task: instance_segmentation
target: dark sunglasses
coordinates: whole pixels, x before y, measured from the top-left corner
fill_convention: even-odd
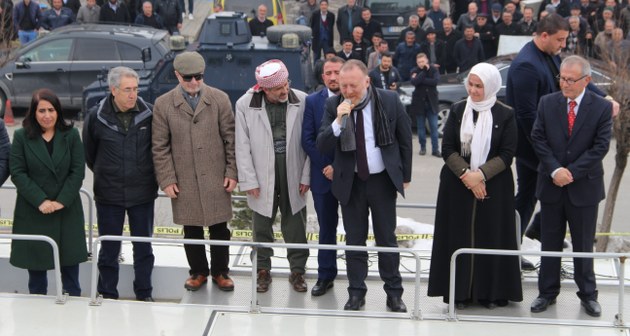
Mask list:
[[[203,74],[197,74],[193,75],[182,75],[182,77],[183,81],[188,82],[192,81],[193,77],[196,81],[201,81],[199,80],[203,79]]]

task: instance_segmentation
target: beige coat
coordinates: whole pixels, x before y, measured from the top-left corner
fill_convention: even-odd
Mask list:
[[[234,119],[230,101],[227,94],[217,89],[204,85],[201,90],[201,97],[194,113],[185,99],[179,86],[161,96],[156,100],[153,113],[152,135],[153,157],[158,184],[162,190],[168,185],[176,183],[179,189],[178,197],[172,200],[173,219],[176,224],[196,226],[207,226],[228,221],[232,218],[231,195],[225,191],[223,185],[225,176],[237,180],[235,148]]]
[[[251,89],[236,102],[236,151],[240,191],[246,191],[260,187],[260,194],[258,199],[248,195],[248,205],[254,211],[267,217],[271,217],[273,204],[273,194],[275,183],[275,170],[274,166],[275,158],[271,126],[266,112],[264,99],[256,98]],[[299,188],[300,184],[309,185],[310,181],[310,162],[301,145],[301,136],[306,94],[297,90],[291,90],[287,110],[286,123],[287,127],[286,132],[287,141],[286,148],[286,159],[288,187],[290,191],[289,196],[293,215],[306,206],[306,195],[300,195]]]

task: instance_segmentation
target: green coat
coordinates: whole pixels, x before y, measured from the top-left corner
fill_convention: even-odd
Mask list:
[[[50,156],[42,138],[28,139],[24,129],[20,129],[15,132],[10,157],[10,171],[12,181],[17,188],[17,196],[14,213],[13,234],[34,234],[45,235],[55,240],[59,247],[62,266],[71,266],[87,260],[83,210],[79,191],[85,174],[85,165],[83,147],[77,129],[73,128],[67,131],[57,131],[53,139],[53,152]],[[10,262],[14,266],[31,270],[46,270],[54,268],[52,250],[47,243],[42,242],[14,240],[12,244]],[[42,214],[38,208],[46,199],[62,203],[64,208],[51,214]]]

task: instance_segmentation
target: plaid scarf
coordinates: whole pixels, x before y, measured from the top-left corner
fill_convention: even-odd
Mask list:
[[[375,133],[376,145],[380,148],[393,144],[393,136],[390,129],[387,117],[384,110],[379,93],[374,86],[370,86],[367,91],[366,95],[362,101],[356,106],[352,110],[348,119],[346,129],[340,133],[340,141],[341,149],[343,152],[356,150],[355,126],[353,113],[362,111],[371,101],[372,107],[373,132]],[[343,102],[343,97],[339,96],[337,106]]]

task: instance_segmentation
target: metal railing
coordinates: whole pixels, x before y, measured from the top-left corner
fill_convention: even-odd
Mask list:
[[[47,236],[41,235],[8,234],[0,234],[0,239],[22,240],[33,241],[40,241],[48,243],[51,247],[53,251],[53,255],[54,271],[56,286],[56,298],[55,302],[58,304],[64,304],[66,300],[66,296],[64,295],[62,290],[61,271],[60,258],[59,253],[59,249],[57,243],[51,238]]]
[[[257,254],[259,248],[325,249],[331,249],[331,245],[315,244],[275,243],[229,241],[203,240],[137,237],[113,236],[99,236],[93,243],[93,250],[96,252],[101,241],[126,241],[135,242],[202,245],[229,246],[249,247],[252,249],[251,296],[249,311],[253,313],[261,312],[258,303],[258,294],[256,290],[257,264]],[[334,249],[348,251],[369,251],[384,252],[405,253],[413,255],[416,262],[416,270],[421,269],[421,259],[418,251],[411,249],[388,247],[377,247],[334,245]],[[96,262],[92,262],[91,282],[90,305],[100,305],[102,298],[97,296],[97,290],[98,270]],[[411,315],[412,319],[421,319],[420,304],[420,272],[415,272],[415,285],[413,309]],[[392,313],[385,316],[402,316],[398,313]]]
[[[618,289],[618,311],[613,322],[614,326],[619,327],[626,326],[623,319],[624,297],[624,287],[625,265],[620,258],[630,258],[630,253],[571,252],[535,251],[525,251],[492,249],[462,248],[455,251],[451,257],[450,264],[449,292],[448,315],[448,320],[456,320],[457,318],[455,311],[455,289],[456,267],[456,260],[458,256],[466,254],[494,255],[507,256],[519,256],[528,255],[544,257],[561,257],[584,258],[592,258],[596,259],[613,258],[618,261],[619,269],[617,273],[619,282]],[[541,321],[541,318],[525,318],[514,318],[515,320],[528,321]]]
[[[81,188],[79,192],[84,195],[87,199],[88,203],[88,219],[87,221],[89,226],[88,239],[88,253],[90,256],[92,252],[91,248],[93,239],[93,212],[94,204],[93,197],[89,191],[85,188]],[[16,186],[11,184],[5,184],[1,186],[0,185],[0,189],[13,190],[17,190]]]

